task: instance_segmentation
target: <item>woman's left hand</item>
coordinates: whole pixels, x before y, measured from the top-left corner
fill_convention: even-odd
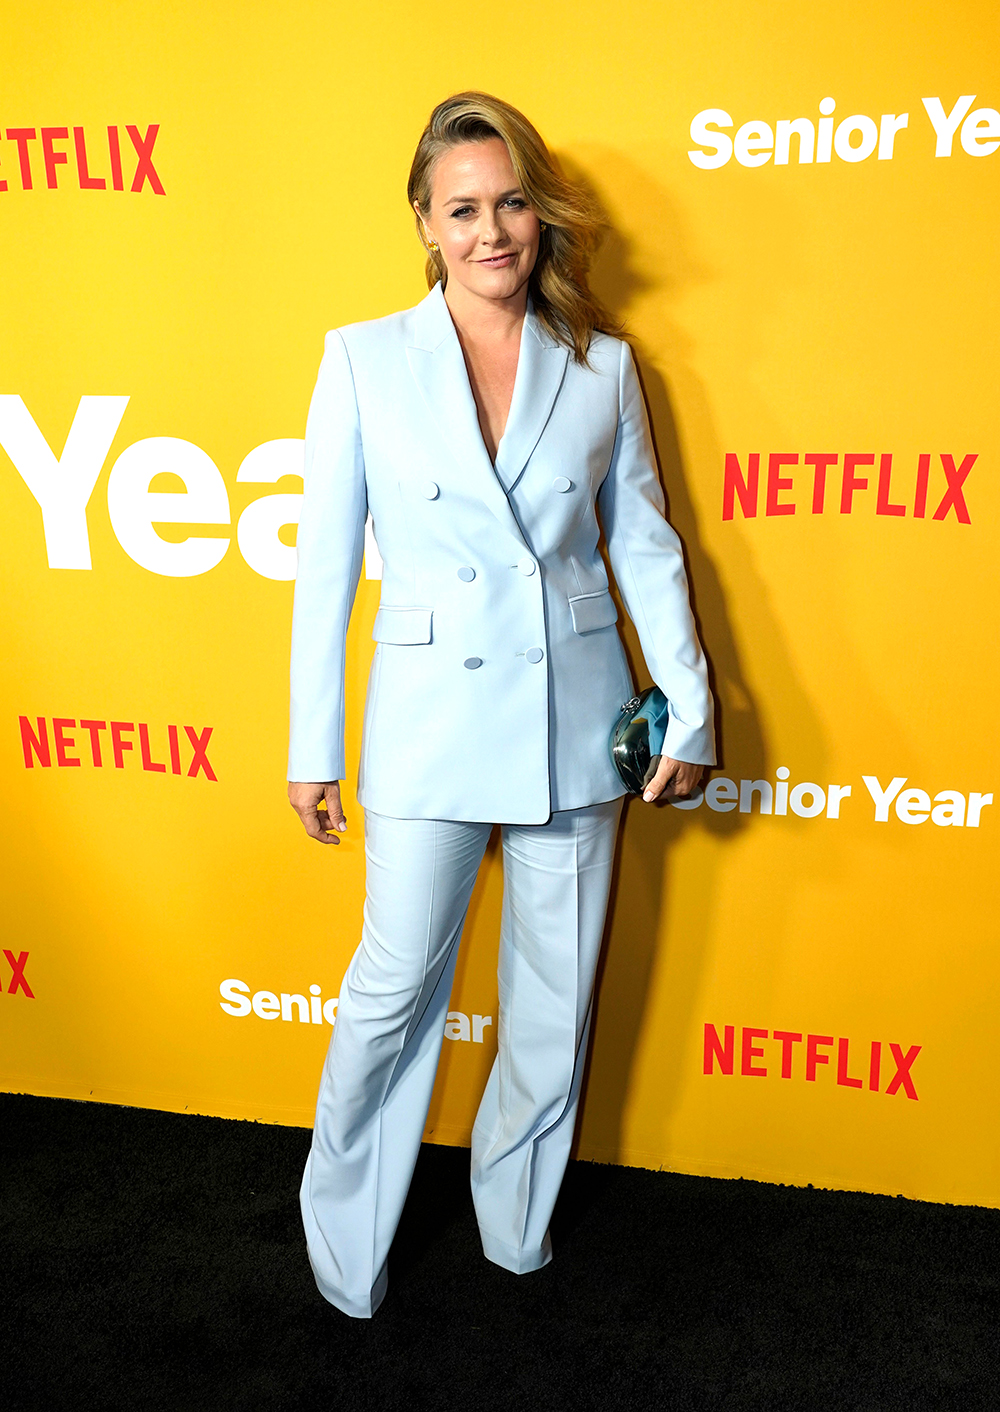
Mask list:
[[[704,765],[680,761],[663,755],[653,777],[646,782],[642,797],[644,802],[652,802],[662,796],[668,801],[686,797],[696,788],[705,769]]]

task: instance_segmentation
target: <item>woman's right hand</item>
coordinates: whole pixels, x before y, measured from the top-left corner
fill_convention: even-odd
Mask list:
[[[289,782],[287,790],[289,802],[298,815],[308,835],[317,841],[326,844],[340,844],[336,833],[345,831],[347,826],[341,805],[339,781],[322,783]],[[325,801],[326,811],[320,812],[319,805]]]

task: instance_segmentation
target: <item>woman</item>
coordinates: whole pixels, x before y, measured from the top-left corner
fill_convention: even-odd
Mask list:
[[[309,414],[293,628],[289,797],[311,838],[334,843],[342,830],[345,633],[359,577],[368,511],[385,567],[365,714],[358,797],[365,811],[367,894],[363,938],[343,981],[301,1196],[310,1259],[321,1293],[346,1314],[369,1318],[385,1294],[387,1257],[419,1149],[441,1044],[458,945],[474,881],[494,823],[502,826],[505,886],[499,965],[498,1054],[477,1116],[472,1142],[472,1193],[486,1256],[520,1274],[551,1259],[548,1226],[573,1136],[622,793],[606,747],[612,720],[633,691],[597,539],[602,526],[614,574],[654,677],[672,703],[664,756],[643,798],[683,797],[713,760],[712,700],[689,606],[680,543],[666,522],[644,407],[629,349],[586,286],[599,223],[588,201],[560,176],[539,136],[519,111],[488,95],[463,92],[437,106],[416,150],[408,192],[427,259],[429,295],[413,310],[330,332]]]

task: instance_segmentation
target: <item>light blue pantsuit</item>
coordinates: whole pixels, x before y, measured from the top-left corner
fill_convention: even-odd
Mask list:
[[[395,819],[366,812],[367,897],[362,942],[346,973],[320,1090],[312,1148],[300,1194],[311,1263],[319,1288],[330,1302],[354,1317],[370,1317],[386,1290],[386,1261],[418,1153],[441,1047],[458,946],[474,882],[491,832],[489,823]],[[498,1052],[477,1115],[472,1142],[472,1189],[485,1255],[516,1274],[538,1269],[551,1258],[548,1224],[569,1155],[576,1117],[621,800],[554,814],[545,825],[503,826],[504,889],[499,962]]]
[[[321,1293],[347,1313],[367,1318],[384,1294],[387,1255],[411,1177],[439,1056],[457,947],[474,880],[493,824],[503,827],[505,886],[500,961],[499,1050],[473,1133],[473,1194],[486,1255],[514,1272],[534,1270],[549,1260],[548,1223],[571,1144],[622,789],[606,744],[615,715],[633,691],[600,537],[651,674],[671,702],[664,754],[693,763],[714,763],[713,707],[678,538],[666,520],[643,398],[628,344],[595,332],[584,365],[544,328],[529,296],[510,411],[494,464],[486,451],[461,347],[440,285],[416,309],[330,332],[309,414],[293,621],[290,780],[325,782],[344,778],[345,643],[370,513],[384,571],[364,720],[358,798],[365,811],[368,885],[363,941],[346,972],[301,1197],[310,1256]]]

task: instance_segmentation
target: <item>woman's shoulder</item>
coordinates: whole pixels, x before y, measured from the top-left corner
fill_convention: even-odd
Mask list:
[[[340,325],[330,330],[326,336],[327,347],[332,342],[341,342],[351,354],[384,354],[394,345],[405,345],[412,340],[415,322],[423,302],[415,306],[371,319]]]
[[[628,346],[627,339],[615,335],[595,328],[592,333],[590,346],[591,350],[604,350],[618,357],[623,346]]]
[[[627,363],[631,358],[631,349],[627,339],[604,332],[596,330],[592,333],[587,352],[587,363],[591,371],[605,377],[619,378],[623,363]]]

